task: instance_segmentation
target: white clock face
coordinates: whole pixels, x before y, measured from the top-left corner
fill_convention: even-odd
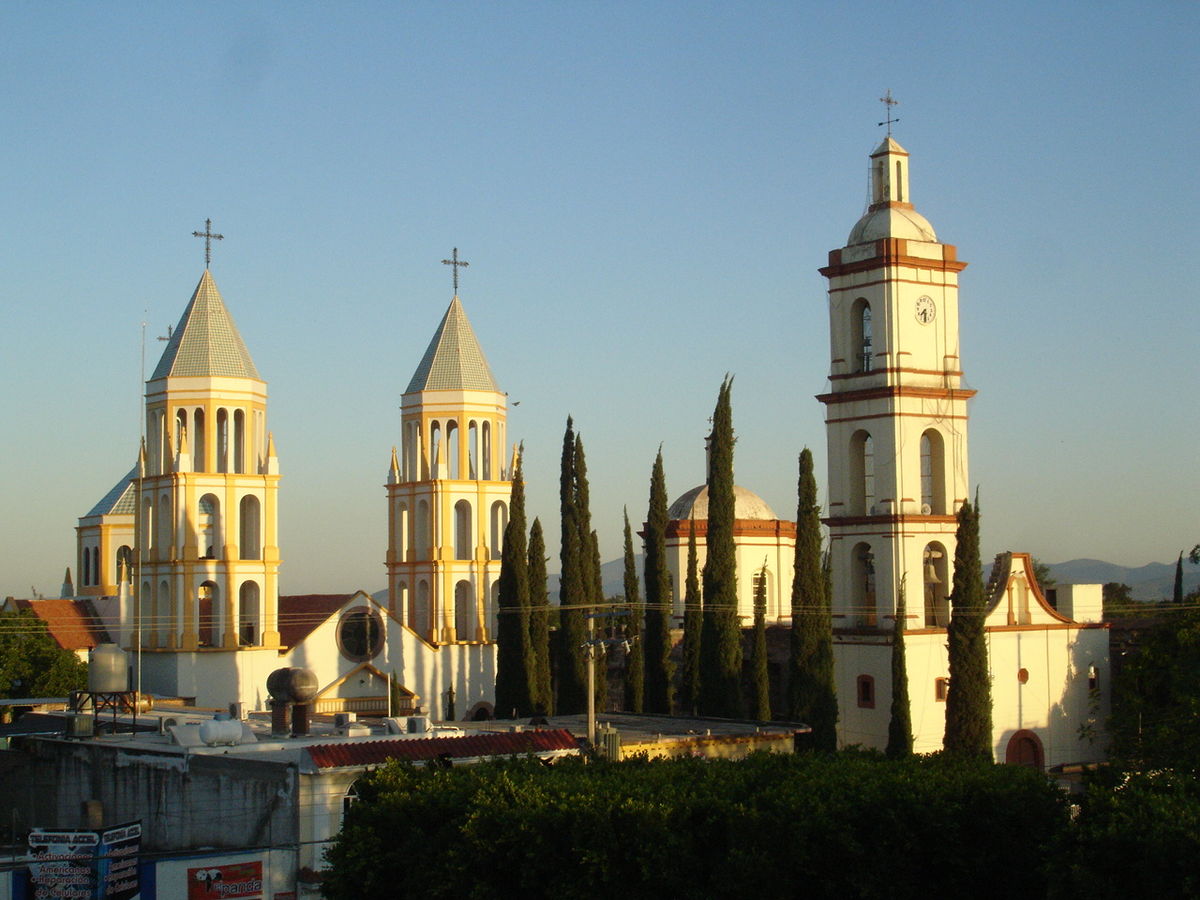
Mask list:
[[[917,299],[915,309],[915,314],[918,321],[922,324],[928,324],[932,322],[936,315],[936,306],[932,298],[926,295],[922,295]]]

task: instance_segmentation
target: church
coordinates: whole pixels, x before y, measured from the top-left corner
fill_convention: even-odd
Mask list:
[[[136,466],[78,522],[77,541],[78,596],[90,602],[109,637],[134,654],[136,687],[157,695],[188,698],[198,706],[265,708],[267,675],[284,666],[312,668],[321,687],[313,704],[316,712],[410,713],[421,709],[445,719],[491,710],[496,648],[491,641],[501,545],[511,486],[505,451],[506,396],[498,388],[456,292],[402,398],[401,449],[392,448],[386,486],[389,519],[387,600],[381,603],[369,594],[280,596],[277,497],[281,471],[275,443],[267,424],[267,388],[210,272],[206,247],[206,267],[145,388],[146,437]]]
[[[366,594],[280,597],[277,496],[281,461],[267,422],[267,389],[207,266],[145,389],[146,442],[133,469],[78,522],[78,583],[116,641],[139,652],[139,679],[144,689],[218,707],[237,701],[262,709],[267,674],[280,666],[309,666],[320,682],[316,711],[382,712],[388,704],[452,719],[492,710],[498,575],[515,459],[507,449],[506,402],[457,295],[458,251],[454,252],[455,293],[402,397],[400,446],[392,449],[385,486],[388,515],[386,599]],[[825,408],[828,471],[825,488],[840,745],[885,746],[891,697],[890,648],[898,631],[905,636],[915,750],[940,750],[949,682],[946,642],[957,510],[968,497],[968,404],[975,392],[964,385],[959,336],[958,280],[966,265],[915,208],[910,190],[909,154],[889,134],[870,156],[870,205],[820,271],[827,278],[830,343],[829,389],[816,398]],[[993,698],[994,758],[1043,766],[1104,758],[1098,735],[1108,709],[1109,653],[1098,585],[1065,585],[1043,593],[1026,553],[997,556],[988,581],[987,639]],[[751,491],[739,487],[735,501],[739,610],[748,626],[756,579],[766,578],[769,620],[787,625],[796,528]],[[694,529],[703,565],[707,493],[702,485],[680,496],[669,510],[668,553],[675,589],[674,612],[680,618],[688,539]],[[904,622],[895,617],[901,595],[908,611]]]

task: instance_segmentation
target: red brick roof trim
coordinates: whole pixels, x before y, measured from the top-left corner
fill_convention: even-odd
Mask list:
[[[454,737],[401,739],[370,741],[350,741],[309,746],[306,751],[315,766],[321,769],[377,765],[392,759],[414,762],[431,760],[445,757],[461,759],[494,756],[508,756],[579,750],[579,741],[565,728],[511,733],[490,732]]]

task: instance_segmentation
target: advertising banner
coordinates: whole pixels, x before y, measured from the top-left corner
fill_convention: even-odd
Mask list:
[[[263,868],[261,859],[249,862],[194,868],[187,869],[187,900],[223,900],[235,898],[250,898],[256,900],[263,897]]]
[[[141,834],[140,823],[130,823],[101,831],[34,829],[28,838],[32,857],[29,864],[30,878],[36,900],[137,900],[139,893],[137,866]]]

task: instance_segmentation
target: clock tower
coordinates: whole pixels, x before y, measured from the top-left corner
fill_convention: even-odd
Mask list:
[[[956,527],[955,512],[968,496],[967,401],[975,392],[962,386],[958,320],[958,274],[965,268],[952,245],[939,242],[932,226],[913,206],[909,186],[909,154],[889,135],[871,155],[871,203],[842,248],[832,251],[822,273],[828,280],[831,343],[830,390],[817,398],[825,405],[829,467],[828,510],[831,547],[834,627],[846,640],[891,631],[899,591],[905,590],[908,629],[941,629],[946,626]]]

